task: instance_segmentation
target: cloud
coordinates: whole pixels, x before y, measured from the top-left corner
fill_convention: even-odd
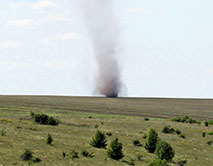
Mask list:
[[[64,17],[60,16],[56,16],[52,15],[54,16],[48,16],[42,19],[43,22],[52,22],[65,21],[71,21],[71,19],[68,19]]]
[[[128,12],[133,13],[141,13],[144,14],[151,13],[154,11],[151,9],[142,8],[138,7],[131,7],[127,9]]]
[[[17,42],[7,41],[1,46],[2,49],[11,48],[16,48],[20,47],[25,46],[25,44],[21,42]]]
[[[6,13],[0,10],[0,16],[2,16]]]
[[[57,6],[54,2],[47,0],[40,0],[40,1],[34,4],[33,7],[33,8],[38,9],[42,9],[52,7],[56,7]]]
[[[76,39],[77,38],[77,34],[75,33],[67,33],[67,34],[56,36],[56,38],[54,39],[59,40],[69,40]]]
[[[58,40],[59,41],[73,40],[77,39],[77,36],[79,36],[75,33],[67,33],[65,34],[56,36],[52,38],[47,39],[49,38],[39,40],[40,43],[45,45],[49,45],[56,44]]]
[[[9,20],[7,23],[7,25],[12,26],[24,27],[32,25],[34,21],[33,19],[22,19],[20,20]]]

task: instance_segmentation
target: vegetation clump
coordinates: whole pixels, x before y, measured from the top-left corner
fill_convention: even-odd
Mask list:
[[[147,139],[145,146],[145,148],[148,152],[153,153],[155,152],[156,146],[158,139],[158,134],[157,133],[154,129],[150,129],[148,134]]]
[[[171,161],[175,154],[175,152],[171,146],[171,145],[166,142],[162,140],[159,140],[156,147],[155,153],[158,158],[162,160]]]
[[[210,147],[213,143],[213,140],[209,140],[208,142],[207,140],[207,143]]]
[[[59,124],[59,120],[56,119],[52,117],[42,113],[40,114],[33,114],[33,117],[32,114],[31,112],[31,116],[35,119],[33,120],[37,123],[46,125],[50,125],[57,126]]]
[[[136,146],[142,146],[142,145],[139,140],[135,139],[137,140],[133,140],[133,145]]]
[[[171,119],[171,121],[176,122],[187,123],[191,123],[189,124],[195,123],[200,124],[200,121],[197,120],[189,117],[187,116],[183,116],[179,117],[176,117]]]
[[[164,160],[157,159],[155,160],[151,163],[147,166],[168,166],[167,162],[168,161]]]
[[[163,130],[161,131],[164,133],[174,133],[175,132],[174,128],[172,128],[169,126],[164,126]]]
[[[77,152],[74,150],[72,150],[70,154],[70,158],[72,159],[77,158],[79,158],[78,152]]]
[[[47,138],[47,142],[46,140],[47,144],[51,145],[53,141],[53,138],[51,134],[48,134]]]
[[[115,138],[111,143],[109,149],[107,151],[108,158],[109,157],[113,159],[118,160],[124,157],[122,150],[122,147],[123,149],[122,143],[119,142],[118,138]]]
[[[26,149],[25,151],[21,156],[22,160],[27,161],[31,161],[35,163],[43,161],[38,157],[33,157],[33,153],[30,149]]]
[[[209,123],[209,125],[213,125],[213,120],[210,120]]]
[[[90,157],[90,158],[94,157],[94,156],[93,152],[89,152],[85,150],[84,150],[80,153],[85,157]]]
[[[175,130],[175,131],[177,135],[180,135],[181,133],[182,132],[178,129]]]
[[[90,143],[91,146],[98,148],[106,148],[107,144],[107,140],[105,134],[98,130],[96,133],[95,137],[94,137]]]
[[[4,128],[2,129],[1,130],[1,136],[6,136],[6,129]]]
[[[149,121],[149,118],[144,118],[145,121]]]
[[[207,121],[205,121],[204,124],[207,128],[209,126],[209,122]]]

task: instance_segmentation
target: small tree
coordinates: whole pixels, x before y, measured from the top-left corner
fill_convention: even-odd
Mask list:
[[[171,146],[167,142],[160,140],[159,140],[157,144],[155,153],[159,159],[164,160],[164,159],[168,161],[171,161],[175,154],[175,152]]]
[[[123,146],[122,148],[122,142],[121,144],[118,140],[118,138],[115,138],[111,143],[109,149],[107,151],[108,158],[109,157],[113,159],[118,160],[124,157],[122,150]]]
[[[149,166],[168,166],[167,162],[168,161],[164,160],[157,159],[155,160],[151,163],[150,162]]]
[[[33,159],[33,153],[30,149],[26,149],[25,151],[21,156],[22,160],[27,161],[29,161]]]
[[[154,153],[155,149],[156,149],[156,145],[158,140],[158,136],[157,132],[153,129],[150,129],[148,134],[147,139],[145,146],[145,150],[146,148],[148,152],[153,153]]]
[[[107,144],[107,140],[105,134],[100,131],[97,131],[95,136],[92,140],[90,144],[92,146],[98,148],[106,148]]]
[[[48,134],[47,139],[47,144],[51,145],[53,141],[53,136],[52,138],[51,134]]]

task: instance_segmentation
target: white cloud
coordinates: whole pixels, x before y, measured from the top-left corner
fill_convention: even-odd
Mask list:
[[[2,16],[6,13],[0,10],[0,16]]]
[[[142,14],[151,13],[153,12],[153,10],[139,7],[131,7],[127,9],[128,12],[133,13],[144,13]]]
[[[15,48],[24,46],[25,44],[21,42],[16,42],[8,41],[4,43],[1,47],[2,49],[9,48]]]
[[[24,27],[32,25],[34,21],[33,19],[22,19],[20,20],[9,20],[7,23],[7,25],[12,26]]]
[[[56,7],[57,6],[54,2],[47,0],[40,0],[39,2],[34,4],[33,7],[33,8],[38,9],[42,9],[52,7]]]
[[[71,19],[68,19],[64,17],[60,16],[56,16],[52,15],[54,16],[48,16],[42,19],[43,22],[50,22],[63,21],[71,21]]]
[[[54,39],[59,40],[69,40],[76,39],[77,35],[76,33],[67,33],[67,34],[56,36],[56,38]]]

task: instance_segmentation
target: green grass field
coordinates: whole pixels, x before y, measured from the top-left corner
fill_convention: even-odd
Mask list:
[[[204,139],[202,136],[202,131],[209,132],[213,131],[213,126],[206,127],[203,123],[199,124],[192,124],[171,122],[170,118],[178,116],[189,116],[201,121],[208,120],[213,120],[213,100],[189,99],[171,99],[149,98],[117,98],[85,97],[68,97],[46,96],[0,96],[0,130],[5,128],[6,134],[5,136],[0,135],[0,166],[25,165],[30,165],[30,163],[23,161],[20,157],[26,149],[30,149],[34,152],[34,156],[38,157],[43,161],[32,165],[41,166],[67,166],[71,165],[75,166],[79,165],[83,166],[87,165],[96,166],[102,165],[113,166],[119,166],[130,165],[131,159],[137,166],[147,166],[151,161],[155,159],[155,155],[148,153],[144,147],[146,141],[143,136],[150,128],[154,128],[162,139],[166,140],[175,150],[174,162],[168,165],[175,166],[178,160],[187,159],[187,166],[213,166],[213,145],[209,146],[206,142],[213,139],[213,135],[207,135]],[[98,149],[90,146],[90,141],[98,129],[104,132],[111,132],[113,136],[107,136],[108,143],[117,136],[123,144],[123,149],[125,157],[121,160],[117,161],[107,158],[106,149]],[[32,111],[36,113],[42,112],[57,118],[62,122],[58,126],[52,126],[36,124],[32,119],[30,115]],[[175,134],[165,134],[161,132],[164,125],[169,125],[174,128],[180,130],[185,134],[186,138],[184,139]],[[69,152],[72,150],[79,152],[79,159],[72,159],[68,156],[63,158],[62,152]],[[92,158],[86,158],[81,155],[82,150],[93,152],[95,156]],[[46,145],[46,139],[49,132],[54,138],[53,145]],[[134,139],[139,139],[143,146],[137,147],[132,144]],[[137,159],[137,155],[142,155],[142,161]],[[145,121],[143,117],[149,117],[150,121]]]

